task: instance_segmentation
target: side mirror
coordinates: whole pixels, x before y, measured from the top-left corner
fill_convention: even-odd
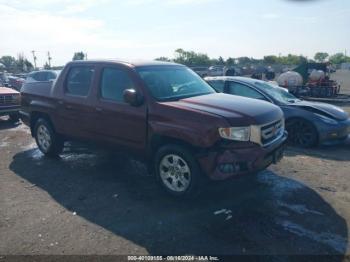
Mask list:
[[[142,95],[138,93],[137,92],[135,89],[125,89],[123,93],[123,97],[124,101],[132,106],[138,106],[142,105],[144,100]]]

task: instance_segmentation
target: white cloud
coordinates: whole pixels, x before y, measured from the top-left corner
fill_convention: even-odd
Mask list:
[[[222,0],[161,0],[163,1],[157,0],[128,0],[123,2],[130,5],[142,5],[158,3],[158,4],[173,5],[183,5],[200,4],[204,4],[210,2],[218,2]]]
[[[0,4],[1,4],[18,9],[23,10],[41,11],[45,10],[47,12],[53,13],[68,14],[72,14],[84,12],[98,5],[104,4],[113,0],[29,0],[25,1],[15,0],[10,1],[6,0],[0,0]]]
[[[16,8],[0,4],[0,20],[7,23],[0,23],[0,32],[7,37],[1,39],[1,52],[0,56],[9,54],[14,56],[19,53],[23,53],[27,58],[32,59],[31,50],[35,50],[38,58],[38,65],[41,66],[47,61],[46,55],[49,50],[53,58],[53,65],[63,64],[71,59],[74,52],[79,51],[87,52],[90,58],[96,57],[101,58],[124,57],[135,59],[139,57],[146,58],[152,58],[156,57],[160,49],[170,46],[174,46],[173,51],[177,46],[181,46],[185,43],[178,41],[156,39],[153,37],[146,37],[147,32],[129,35],[128,32],[119,31],[121,32],[109,30],[103,20],[86,18],[73,17],[60,14],[53,14],[43,11],[20,10]],[[153,51],[153,54],[146,51],[148,49]]]
[[[66,56],[65,50],[71,53],[75,50],[78,51],[84,47],[84,43],[96,43],[99,33],[103,28],[104,24],[102,21],[94,19],[87,19],[67,17],[56,15],[51,15],[44,12],[36,11],[25,11],[6,6],[0,4],[0,21],[7,21],[0,24],[0,30],[5,37],[0,41],[2,46],[1,51],[13,55],[22,52],[29,57],[31,50],[36,50],[38,54],[39,63],[43,64],[46,53],[49,49],[52,53],[56,53],[61,56]]]
[[[275,13],[264,13],[266,14],[262,14],[262,18],[267,19],[276,19],[280,18],[280,15]]]

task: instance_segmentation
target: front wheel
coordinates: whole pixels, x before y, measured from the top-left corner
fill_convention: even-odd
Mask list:
[[[62,152],[64,144],[63,140],[57,135],[49,121],[45,119],[41,118],[37,120],[37,121],[34,128],[35,139],[38,146],[38,147],[42,153],[48,156],[57,156]]]
[[[291,144],[306,148],[308,148],[316,146],[318,142],[318,134],[317,130],[312,123],[306,120],[302,119],[294,119],[287,122],[286,123],[286,128],[288,132],[288,139]]]
[[[180,197],[185,196],[192,196],[198,192],[202,181],[202,176],[197,162],[193,156],[187,148],[182,146],[174,145],[167,145],[160,148],[156,154],[155,159],[155,169],[157,178],[164,189],[169,193],[174,196]]]

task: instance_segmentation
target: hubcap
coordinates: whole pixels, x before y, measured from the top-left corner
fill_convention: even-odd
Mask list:
[[[295,123],[289,128],[289,137],[292,142],[298,144],[302,146],[308,146],[312,144],[315,139],[315,134],[311,126],[307,123],[301,122],[303,121],[299,121]]]
[[[42,125],[40,125],[37,130],[37,137],[38,143],[41,149],[45,152],[47,152],[49,149],[51,145],[51,139],[49,131],[46,126]]]
[[[191,174],[190,169],[187,163],[184,159],[177,155],[173,154],[170,154],[163,157],[160,163],[159,170],[162,181],[166,187],[173,191],[178,192],[184,192],[189,187],[191,179]]]

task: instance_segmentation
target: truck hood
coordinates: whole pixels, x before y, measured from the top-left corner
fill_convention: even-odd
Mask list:
[[[336,106],[329,104],[316,102],[305,101],[301,101],[288,105],[294,107],[298,107],[308,111],[326,116],[340,121],[348,119],[349,117],[348,113],[346,112],[342,109]]]
[[[193,97],[179,100],[175,102],[177,107],[187,108],[212,114],[225,118],[232,126],[236,126],[259,125],[275,121],[283,117],[283,113],[280,108],[270,103],[263,101],[232,95],[220,93],[206,95]]]
[[[10,88],[4,87],[0,87],[0,95],[9,94],[17,94],[20,93],[15,90]]]

